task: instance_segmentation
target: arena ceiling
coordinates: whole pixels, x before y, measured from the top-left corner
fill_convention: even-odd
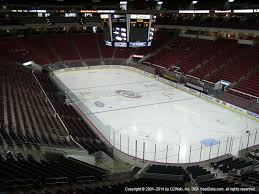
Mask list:
[[[234,8],[259,8],[259,0],[235,0],[231,3],[228,3],[229,0],[198,0],[197,4],[192,5],[192,0],[128,0],[128,5],[129,9],[154,9],[158,1],[163,1],[162,8],[163,9],[171,10],[176,9],[187,9],[192,6],[196,8],[203,9],[216,9],[229,7]],[[86,8],[110,8],[119,9],[119,4],[120,0],[1,0],[1,5],[17,5],[35,7],[39,7],[43,5],[47,5],[52,6],[61,5],[78,7],[78,6]]]

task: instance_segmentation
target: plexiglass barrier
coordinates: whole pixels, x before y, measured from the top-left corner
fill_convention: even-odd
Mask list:
[[[140,138],[135,138],[131,137],[122,130],[118,129],[114,129],[110,126],[105,125],[84,103],[53,74],[52,77],[55,82],[60,86],[65,93],[70,102],[74,104],[93,124],[107,141],[109,142],[111,147],[121,151],[135,158],[151,161],[167,163],[189,163],[202,161],[211,159],[220,156],[227,154],[231,154],[237,156],[239,150],[245,149],[251,146],[253,146],[259,143],[259,138],[258,136],[259,128],[242,132],[239,136],[232,136],[217,140],[209,145],[199,144],[192,145],[174,144],[174,143],[166,145],[162,144],[156,144],[151,141],[147,141]]]

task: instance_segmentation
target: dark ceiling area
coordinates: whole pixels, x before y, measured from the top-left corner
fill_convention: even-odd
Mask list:
[[[74,8],[80,7],[90,9],[96,9],[100,8],[107,9],[120,9],[119,7],[120,0],[0,0],[1,4],[9,6],[18,5],[23,7],[26,6],[30,7],[53,6],[71,6],[71,8],[76,7]],[[193,5],[192,2],[194,0],[159,0],[163,2],[162,9],[166,10],[185,9],[213,9],[236,8],[259,8],[259,0],[235,0],[231,3],[228,3],[228,0],[198,0],[197,4]],[[128,0],[128,9],[136,9],[140,10],[147,9],[155,9],[158,0]]]

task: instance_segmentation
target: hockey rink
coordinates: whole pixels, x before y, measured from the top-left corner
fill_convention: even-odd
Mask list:
[[[55,72],[55,76],[75,95],[74,101],[80,102],[83,105],[80,108],[84,113],[95,125],[103,134],[116,148],[128,154],[149,160],[153,160],[161,162],[193,162],[208,159],[231,152],[236,153],[240,147],[244,148],[243,142],[246,130],[254,130],[259,129],[259,124],[257,121],[227,109],[181,90],[165,84],[155,79],[129,69],[123,68],[108,68],[106,69],[98,68],[96,69],[84,69],[71,71]]]

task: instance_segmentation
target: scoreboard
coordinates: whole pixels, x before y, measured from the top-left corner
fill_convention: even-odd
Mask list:
[[[103,14],[101,15],[103,30],[104,28],[105,43],[107,46],[124,47],[143,47],[150,46],[153,38],[154,32],[154,26],[155,16],[151,15],[139,14]]]
[[[131,15],[130,18],[130,42],[134,42],[139,41],[148,40],[148,34],[150,23],[150,15]]]
[[[111,29],[112,36],[112,40],[114,44],[114,46],[123,47],[127,47],[127,28],[126,15],[124,14],[125,15],[112,14],[111,16],[112,24]]]

